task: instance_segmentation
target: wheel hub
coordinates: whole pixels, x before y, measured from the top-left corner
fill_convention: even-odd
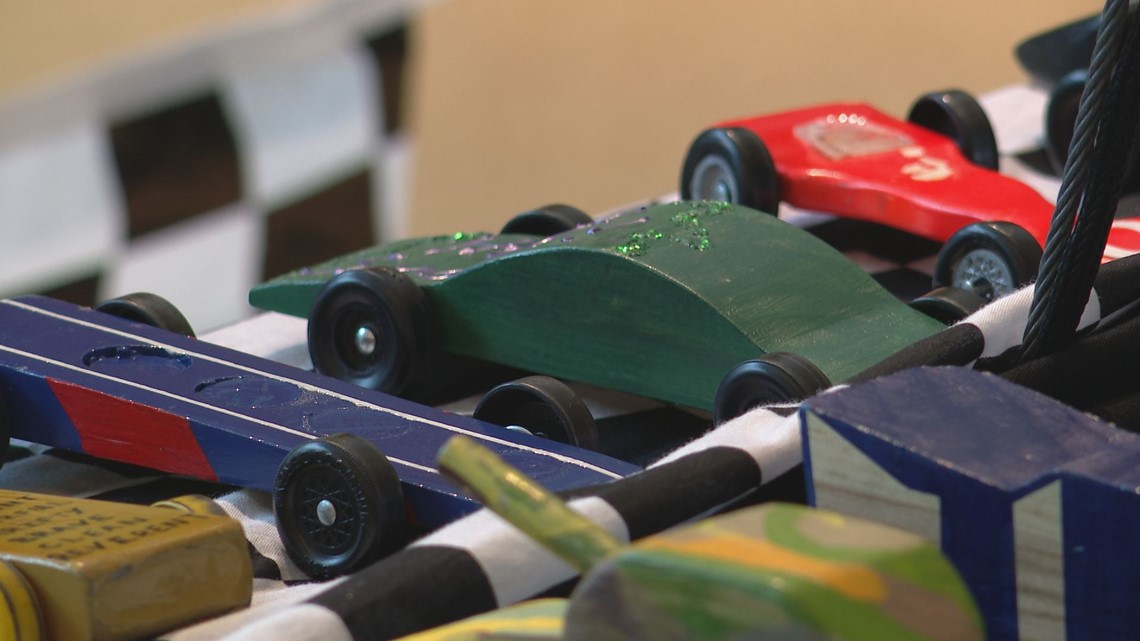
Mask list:
[[[731,167],[724,158],[716,155],[708,155],[699,162],[694,170],[690,187],[693,198],[697,200],[711,200],[735,203],[738,199],[737,188]]]
[[[370,356],[375,353],[377,345],[377,338],[376,333],[373,327],[369,325],[362,325],[355,330],[353,342],[355,347],[359,353],[365,356]]]
[[[337,517],[335,505],[327,499],[323,499],[316,505],[316,512],[318,520],[323,526],[332,526],[336,521]]]
[[[1011,293],[1015,288],[1012,272],[1004,260],[994,252],[988,249],[974,249],[967,253],[954,268],[952,284],[956,287],[973,291],[988,301]]]

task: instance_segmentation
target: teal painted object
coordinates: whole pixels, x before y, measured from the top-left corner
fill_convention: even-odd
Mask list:
[[[833,381],[840,381],[945,326],[905,306],[834,249],[801,230],[755,210],[717,202],[676,202],[623,213],[546,238],[517,234],[460,234],[402,241],[367,249],[276,278],[251,290],[250,302],[257,307],[306,317],[321,286],[336,275],[350,269],[386,267],[403,273],[424,292],[435,342],[445,351],[702,409],[711,409],[719,382],[735,364],[774,351],[793,352],[810,360]]]

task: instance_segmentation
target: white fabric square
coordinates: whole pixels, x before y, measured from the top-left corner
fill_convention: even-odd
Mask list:
[[[369,164],[377,134],[378,94],[373,63],[361,49],[339,48],[310,54],[303,58],[282,60],[258,66],[236,65],[225,74],[222,99],[230,115],[241,152],[243,173],[249,196],[261,204],[274,205],[296,199],[316,187],[347,174],[351,169]]]
[[[12,295],[41,289],[94,272],[115,247],[116,239],[122,236],[126,225],[120,195],[116,187],[109,144],[101,128],[92,122],[78,121],[73,124],[0,147],[0,253],[5,268],[0,271],[0,295]]]
[[[167,298],[184,314],[198,333],[232,322],[253,312],[247,300],[248,291],[260,278],[263,233],[261,216],[242,205],[237,205],[195,218],[134,240],[122,250],[122,255],[109,267],[98,294],[100,300],[138,291],[151,292]]]

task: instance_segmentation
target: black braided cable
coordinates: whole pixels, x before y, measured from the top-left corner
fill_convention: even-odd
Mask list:
[[[1091,159],[1089,171],[1089,187],[1084,200],[1085,204],[1074,228],[1070,254],[1070,287],[1062,293],[1057,313],[1065,315],[1056,320],[1059,327],[1076,328],[1081,312],[1087,303],[1097,273],[1114,217],[1140,116],[1140,75],[1131,70],[1140,69],[1140,21],[1133,17],[1109,91],[1111,98],[1105,106],[1097,143],[1098,149]]]
[[[1075,331],[1076,321],[1069,325],[1061,322],[1072,317],[1072,310],[1061,310],[1062,301],[1071,306],[1078,295],[1065,295],[1077,285],[1072,284],[1075,223],[1090,194],[1091,156],[1106,151],[1104,144],[1098,149],[1097,142],[1106,102],[1111,101],[1111,81],[1129,27],[1128,0],[1107,0],[1090,66],[1089,79],[1080,102],[1073,138],[1063,174],[1061,189],[1046,241],[1022,346],[1023,360],[1039,356],[1070,340]],[[1078,319],[1084,302],[1076,312]]]

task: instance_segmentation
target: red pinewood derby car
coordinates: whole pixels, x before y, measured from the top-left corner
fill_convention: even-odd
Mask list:
[[[781,201],[797,207],[880,224],[945,243],[937,258],[933,284],[970,289],[990,300],[1034,280],[1054,207],[1033,188],[998,172],[998,152],[992,128],[977,100],[962,91],[952,90],[924,95],[915,102],[904,122],[863,103],[834,103],[763,116],[725,121],[701,133],[691,144],[683,165],[680,188],[682,199],[726,200],[775,214]],[[1140,220],[1115,220],[1104,255],[1105,261],[1140,252]]]

